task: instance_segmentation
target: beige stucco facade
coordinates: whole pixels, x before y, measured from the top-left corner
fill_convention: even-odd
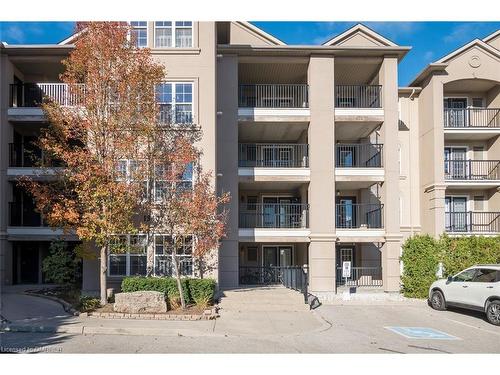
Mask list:
[[[449,213],[450,203],[460,207],[462,197],[467,197],[467,212],[481,210],[490,214],[471,214],[483,223],[500,210],[499,181],[478,172],[478,178],[459,179],[445,167],[445,147],[455,156],[465,147],[466,159],[500,160],[500,124],[492,111],[476,117],[490,121],[493,126],[444,126],[444,99],[465,98],[466,110],[481,98],[484,108],[500,108],[500,38],[496,33],[482,41],[477,41],[431,65],[408,87],[398,88],[398,64],[411,48],[398,45],[362,25],[357,25],[320,46],[290,46],[246,22],[192,22],[189,26],[191,39],[180,47],[157,47],[159,31],[154,21],[143,24],[146,46],[150,47],[154,58],[166,66],[168,85],[186,84],[191,95],[188,103],[193,122],[201,127],[203,136],[199,144],[203,151],[202,164],[206,170],[212,171],[217,193],[230,192],[227,234],[215,253],[215,266],[211,273],[222,289],[262,282],[268,269],[290,266],[306,266],[310,292],[326,302],[348,286],[396,292],[400,289],[400,253],[403,240],[420,232],[437,236],[453,227],[447,219],[464,216]],[[0,244],[2,284],[24,283],[22,266],[35,258],[26,255],[36,243],[47,243],[56,235],[47,228],[13,223],[9,202],[17,203],[13,176],[29,172],[25,165],[14,165],[9,147],[16,148],[30,136],[35,136],[44,120],[37,108],[13,103],[10,83],[57,83],[61,59],[73,49],[71,37],[62,44],[47,46],[0,46],[0,213]],[[89,293],[98,289],[98,261],[85,261],[82,287]],[[353,274],[348,281],[341,276],[341,266],[346,260],[351,262]],[[122,276],[109,276],[117,288]],[[479,230],[477,223],[467,223],[466,229]],[[492,225],[488,236],[500,230],[500,225]],[[451,162],[454,171],[465,162]],[[35,282],[43,282],[43,276],[39,273]],[[39,250],[38,263],[44,255]]]

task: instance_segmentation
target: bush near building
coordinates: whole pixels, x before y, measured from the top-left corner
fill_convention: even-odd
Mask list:
[[[122,280],[121,288],[122,292],[149,291],[156,291],[164,293],[168,303],[171,308],[175,308],[180,306],[180,297],[176,279],[172,277],[127,277]],[[215,280],[208,278],[204,279],[190,278],[183,278],[181,281],[185,301],[190,304],[195,304],[201,307],[205,307],[213,303],[216,286]]]
[[[453,238],[443,234],[439,239],[435,239],[428,235],[417,235],[407,239],[403,246],[403,251],[401,259],[403,263],[402,284],[402,291],[406,297],[421,298],[426,298],[431,284],[437,279],[436,274],[440,262],[442,262],[444,270],[443,277],[453,275],[464,269],[476,264],[500,264],[500,236],[496,237],[473,236],[467,237],[457,237]]]

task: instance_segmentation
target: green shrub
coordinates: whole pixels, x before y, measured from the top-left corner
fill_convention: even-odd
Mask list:
[[[164,293],[167,301],[172,308],[179,307],[179,292],[177,286],[177,280],[172,277],[145,277],[139,276],[137,277],[127,277],[122,280],[121,288],[122,292],[147,291],[156,291]],[[183,278],[181,282],[186,303],[194,303],[200,306],[205,307],[212,303],[214,298],[216,285],[215,280],[211,279],[205,279]]]
[[[170,277],[146,277],[138,276],[136,277],[127,277],[123,279],[121,287],[122,292],[147,291],[156,291],[164,293],[167,301],[171,307],[175,308],[179,306],[180,297],[177,285],[177,279]],[[190,302],[188,286],[188,279],[183,278],[181,281],[184,297],[186,302]]]
[[[426,298],[431,283],[437,279],[435,275],[439,262],[443,262],[444,276],[453,275],[475,264],[500,263],[500,237],[471,236],[467,237],[451,237],[444,235],[437,240],[427,235],[420,235],[408,238],[403,246],[402,260],[404,264],[402,278],[403,292],[406,297]]]
[[[403,286],[402,290],[405,296],[416,298],[423,298],[427,296],[429,287],[436,278],[436,272],[440,257],[438,244],[436,240],[428,235],[421,235],[408,238],[403,246],[403,251],[401,259],[403,262],[403,273],[401,278]]]
[[[212,304],[213,304],[214,297],[216,286],[215,280],[211,279],[189,279],[188,285],[189,289],[189,293],[192,300],[197,306],[204,308]]]
[[[100,299],[94,297],[88,296],[82,296],[78,305],[78,310],[82,312],[85,312],[94,310],[100,307]]]
[[[476,236],[453,238],[443,235],[440,240],[442,252],[442,260],[446,276],[455,274],[468,267],[478,264],[500,263],[500,237],[492,237]]]
[[[68,250],[66,242],[58,240],[51,242],[49,249],[50,253],[42,262],[42,268],[47,281],[63,285],[70,285],[76,283],[76,270],[77,266],[73,252]]]

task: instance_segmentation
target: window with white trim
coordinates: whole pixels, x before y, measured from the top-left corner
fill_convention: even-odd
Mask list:
[[[193,82],[164,82],[156,86],[156,99],[160,107],[160,122],[167,124],[193,124]]]
[[[154,261],[155,265],[154,269],[157,276],[175,276],[172,256],[174,249],[174,244],[172,236],[164,235],[155,235],[155,257]],[[180,274],[183,276],[193,276],[192,243],[192,236],[186,236],[179,240],[180,242],[177,247],[176,254],[178,261]]]
[[[156,177],[154,184],[154,197],[156,201],[160,201],[164,198],[168,188],[168,181],[166,181],[164,177],[166,173],[164,166],[157,166],[155,170]],[[193,186],[193,163],[188,163],[185,168],[182,174],[175,184],[175,188],[177,192],[181,192],[191,190]]]
[[[193,45],[193,21],[155,21],[155,35],[154,48],[191,48]]]
[[[145,275],[147,258],[146,252],[147,246],[147,235],[118,235],[113,237],[110,246],[110,253],[108,257],[108,276],[122,276]]]
[[[147,47],[148,42],[147,41],[147,22],[145,21],[132,21],[131,20],[130,25],[132,28],[131,32],[132,40],[135,41],[136,46],[141,48],[143,47]]]
[[[131,160],[123,159],[118,161],[117,166],[118,180],[127,182],[131,184],[137,183],[142,185],[142,195],[144,198],[147,197],[149,184],[146,178],[140,179],[141,174],[141,169],[144,169],[144,161],[138,160]],[[144,174],[143,177],[146,177]]]

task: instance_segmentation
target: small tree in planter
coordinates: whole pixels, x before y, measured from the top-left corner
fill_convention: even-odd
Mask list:
[[[184,265],[181,260],[186,248],[192,249],[192,257],[200,261],[218,246],[220,239],[224,236],[227,212],[221,207],[228,202],[230,198],[228,193],[217,196],[212,182],[212,174],[203,172],[202,167],[198,162],[201,153],[184,133],[174,137],[173,142],[169,141],[172,135],[160,132],[154,139],[153,149],[160,150],[154,158],[154,182],[155,186],[153,198],[148,201],[146,212],[150,213],[144,225],[150,234],[168,234],[168,242],[165,246],[169,249],[173,274],[176,278],[182,309],[186,307],[183,288],[181,281]]]

